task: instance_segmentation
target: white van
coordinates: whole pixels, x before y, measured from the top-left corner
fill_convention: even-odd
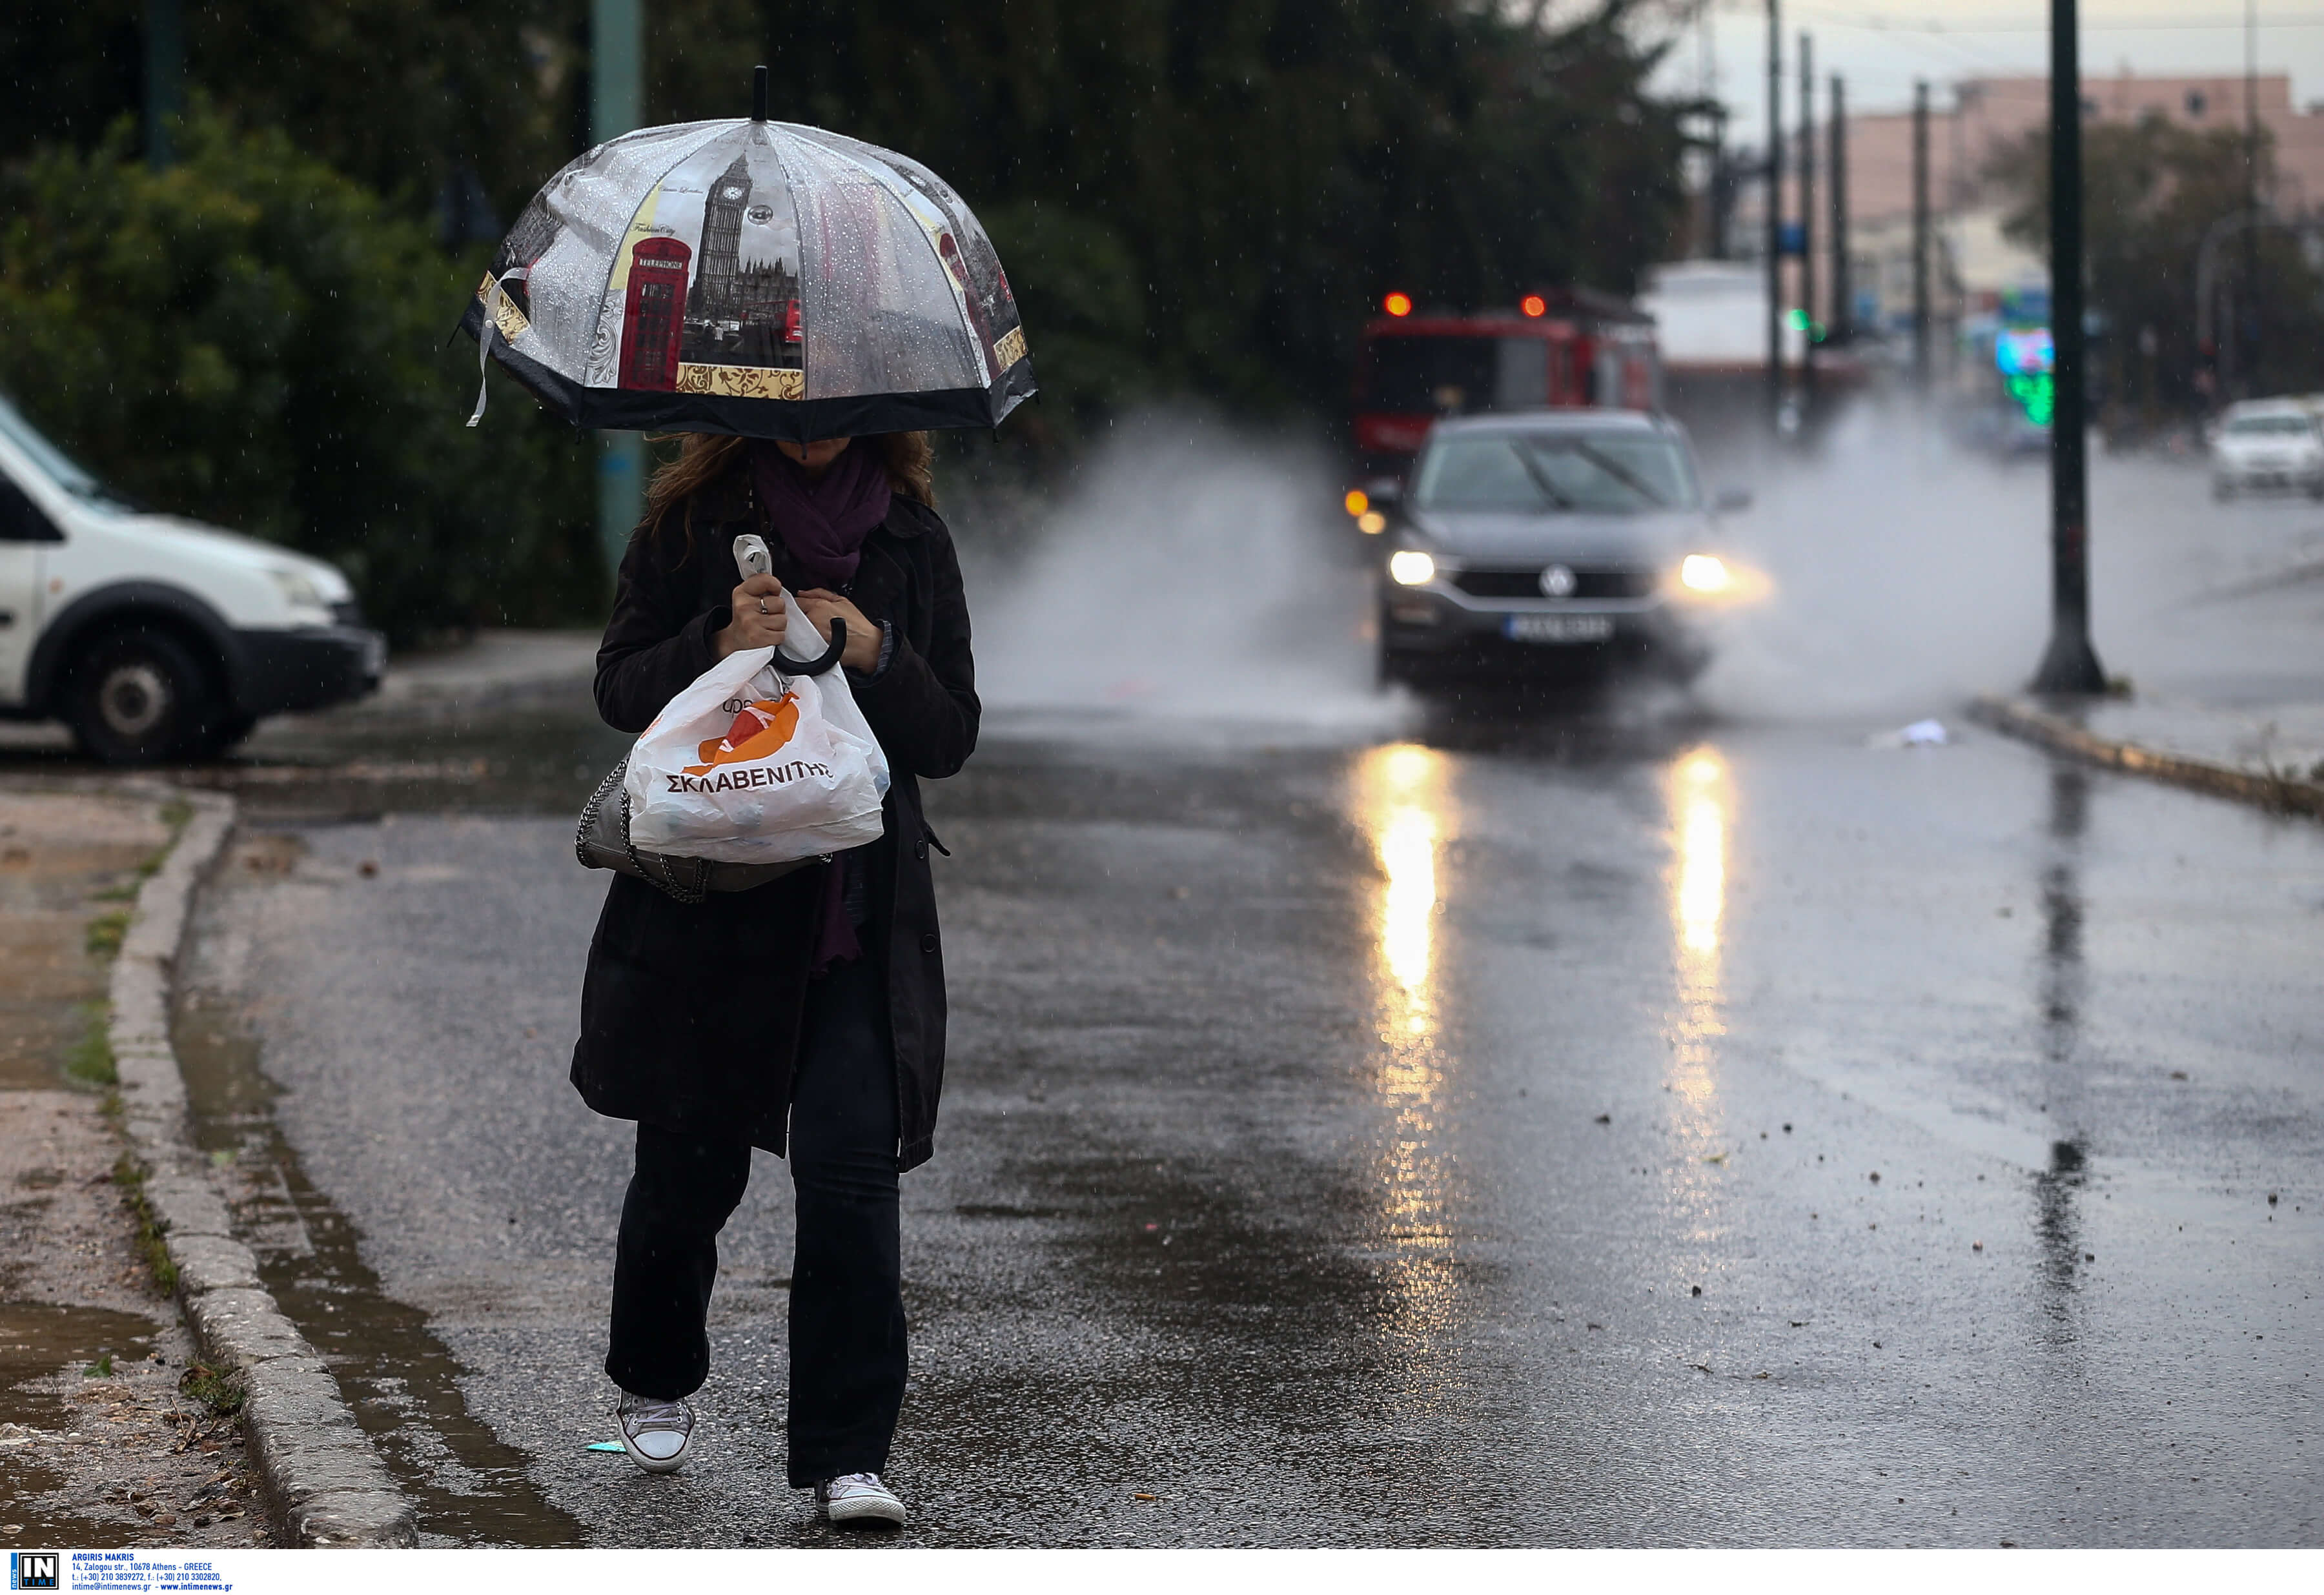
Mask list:
[[[335,567],[309,556],[180,518],[142,512],[111,495],[0,399],[0,718],[64,721],[86,753],[110,764],[208,757],[237,742],[264,715],[323,708],[374,690],[384,662],[384,638],[363,625],[349,583]]]

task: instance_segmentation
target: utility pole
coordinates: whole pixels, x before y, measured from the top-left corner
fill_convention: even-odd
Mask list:
[[[1847,132],[1844,79],[1835,73],[1829,82],[1829,157],[1831,203],[1831,298],[1832,309],[1828,331],[1831,340],[1845,343],[1852,339],[1853,296],[1850,263],[1847,182]]]
[[[641,0],[591,0],[590,137],[597,144],[638,127],[642,118],[641,96],[642,20]],[[642,516],[645,453],[642,436],[635,431],[601,432],[597,491],[597,528],[609,574],[618,568],[631,534]]]
[[[1782,353],[1783,290],[1783,162],[1781,121],[1782,80],[1780,0],[1767,0],[1767,109],[1766,240],[1766,393],[1770,430],[1780,429],[1784,383]]]
[[[1813,78],[1812,36],[1803,31],[1799,36],[1800,204],[1800,292],[1803,327],[1800,383],[1803,410],[1812,410],[1815,393],[1814,346],[1817,324],[1814,230],[1816,173],[1815,128],[1812,101]]]
[[[148,166],[159,171],[174,163],[173,124],[183,115],[185,56],[181,0],[146,0],[144,12],[143,65],[143,141]]]
[[[2050,131],[2052,328],[2054,353],[2052,437],[2053,630],[2030,690],[2044,695],[2094,696],[2106,691],[2106,678],[2090,641],[2089,619],[2081,104],[2079,70],[2077,0],[2052,0],[2051,127]]]
[[[2253,386],[2250,374],[2257,365],[2261,346],[2259,319],[2261,300],[2258,276],[2259,227],[2251,225],[2245,229],[2242,292],[2236,297],[2239,314],[2230,327],[2230,337],[2239,341],[2235,366],[2241,397],[2251,397]],[[2259,208],[2257,177],[2258,138],[2255,0],[2246,0],[2246,213],[2256,217]]]
[[[1931,284],[1930,281],[1931,216],[1929,144],[1929,86],[1925,80],[1917,80],[1914,87],[1912,148],[1913,220],[1913,299],[1912,328],[1914,383],[1924,393],[1931,383]]]
[[[1710,259],[1723,260],[1729,258],[1731,248],[1729,229],[1735,178],[1726,152],[1727,109],[1723,105],[1713,105],[1710,114],[1713,142],[1708,183],[1708,230]]]

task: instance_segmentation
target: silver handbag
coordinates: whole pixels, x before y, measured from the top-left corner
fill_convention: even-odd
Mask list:
[[[664,854],[639,849],[630,836],[630,803],[623,784],[629,757],[626,753],[595,788],[583,809],[575,837],[575,854],[585,868],[611,870],[641,879],[682,903],[699,904],[711,893],[749,890],[807,866],[829,862],[831,855],[822,854],[773,863],[745,864]]]

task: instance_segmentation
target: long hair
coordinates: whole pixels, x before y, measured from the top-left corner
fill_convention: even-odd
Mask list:
[[[746,439],[737,437],[694,433],[683,435],[678,456],[657,468],[650,479],[639,535],[661,535],[675,522],[690,553],[693,540],[691,517],[682,511],[695,496],[744,466]],[[856,440],[851,447],[873,444],[881,450],[891,492],[933,509],[936,502],[933,480],[933,447],[925,430],[879,435]]]

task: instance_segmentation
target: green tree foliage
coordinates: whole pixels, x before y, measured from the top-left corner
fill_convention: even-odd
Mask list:
[[[481,267],[477,244],[586,141],[588,7],[576,0],[513,0],[487,9],[426,0],[181,0],[189,85],[204,112],[180,138],[184,165],[157,177],[132,159],[145,0],[14,0],[0,11],[0,385],[67,447],[147,501],[327,553],[356,574],[372,609],[402,635],[445,624],[594,611],[603,574],[590,541],[588,448],[505,388],[480,433],[466,432],[474,350],[442,343]],[[1508,306],[1533,288],[1571,283],[1625,291],[1665,246],[1679,207],[1677,116],[1643,91],[1655,60],[1628,27],[1637,0],[1608,0],[1579,23],[1541,24],[1542,7],[1498,0],[657,0],[646,8],[649,123],[743,114],[754,61],[773,68],[778,115],[831,127],[919,156],[955,183],[991,226],[1019,298],[1047,400],[1011,435],[1057,438],[1148,392],[1195,392],[1245,410],[1341,409],[1357,328],[1391,288],[1432,306]]]
[[[427,226],[300,150],[279,128],[238,134],[216,117],[196,116],[183,133],[181,164],[157,174],[133,157],[125,125],[87,153],[54,147],[6,171],[0,189],[0,385],[69,451],[136,499],[318,553],[346,568],[374,613],[398,635],[503,619],[538,623],[594,605],[603,581],[589,543],[586,444],[499,376],[487,429],[466,429],[476,368],[445,349],[446,336],[484,262],[481,244],[456,263],[437,247]]]
[[[2152,114],[2134,123],[2092,123],[2084,128],[2085,230],[2089,304],[2104,328],[2092,351],[2098,389],[2116,412],[2191,410],[2205,404],[2200,376],[2209,364],[2195,337],[2198,260],[2205,234],[2218,222],[2245,210],[2246,144],[2240,130],[2193,130]],[[2261,337],[2245,340],[2256,362],[2248,374],[2254,393],[2324,389],[2324,281],[2287,233],[2264,229],[2258,237],[2258,292],[2238,294],[2247,309],[2256,300]],[[1990,171],[2015,198],[2004,228],[2015,240],[2046,254],[2049,222],[2049,142],[2045,127],[1998,152]],[[2239,235],[2216,249],[2214,266],[2240,285],[2243,254]],[[2258,191],[2266,194],[2273,183],[2273,145],[2264,134],[2259,144]]]
[[[1655,58],[1627,32],[1629,0],[1610,0],[1579,25],[1540,27],[1521,7],[1467,0],[1128,0],[1100,7],[1039,0],[665,0],[653,8],[649,109],[656,121],[741,113],[753,59],[773,67],[778,115],[837,129],[928,160],[980,207],[1019,290],[1045,389],[1077,402],[1156,383],[1250,404],[1339,407],[1356,328],[1390,288],[1456,309],[1508,305],[1536,286],[1572,283],[1630,291],[1641,267],[1663,254],[1681,202],[1677,117],[1643,91]]]
[[[449,5],[443,0],[180,0],[188,83],[242,126],[279,126],[306,152],[410,210],[434,212],[465,172],[503,219],[512,217],[540,181],[585,141],[586,5],[567,0],[513,0],[489,6]],[[0,152],[60,142],[90,149],[122,117],[141,112],[145,0],[7,0],[0,24]]]

